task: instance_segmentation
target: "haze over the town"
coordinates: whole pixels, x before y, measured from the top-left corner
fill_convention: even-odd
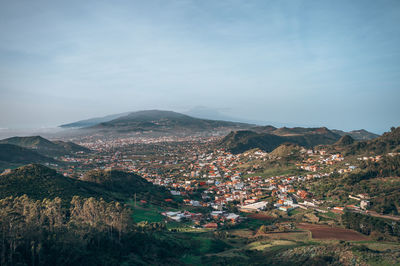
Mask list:
[[[364,128],[378,134],[400,124],[400,26],[400,1],[141,1],[0,1],[0,128],[53,126],[97,116],[146,109],[160,109],[184,112],[200,105],[232,117],[256,121],[269,121],[288,125],[321,126],[346,130]]]

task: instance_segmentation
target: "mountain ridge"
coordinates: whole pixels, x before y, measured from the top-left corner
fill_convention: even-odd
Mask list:
[[[287,128],[285,127],[273,130],[269,127],[270,133],[259,133],[250,130],[233,132],[233,131],[223,138],[217,145],[226,149],[234,153],[239,153],[251,149],[258,148],[266,152],[270,152],[282,144],[287,143],[296,144],[304,147],[311,148],[317,145],[324,144],[332,144],[338,141],[341,136],[331,131],[325,127],[317,128]]]
[[[168,194],[164,188],[155,186],[138,175],[115,170],[109,171],[100,170],[87,172],[83,179],[76,179],[64,176],[60,174],[55,170],[40,164],[29,164],[17,168],[8,173],[1,175],[0,180],[0,199],[10,196],[21,196],[25,194],[31,198],[40,200],[44,198],[52,198],[59,197],[67,202],[74,196],[102,198],[106,200],[127,200],[134,193],[138,193],[143,198],[151,198],[162,203],[164,194]]]
[[[90,150],[84,147],[79,145],[72,142],[56,141],[51,141],[40,136],[29,136],[25,137],[13,137],[0,140],[0,144],[10,144],[14,145],[33,150],[43,155],[48,156],[53,156],[51,157],[65,155],[77,152],[90,152]]]
[[[55,163],[56,161],[52,158],[43,155],[33,150],[11,144],[0,144],[0,170],[5,170],[3,169],[11,168],[30,163]]]
[[[202,119],[193,117],[172,111],[156,110],[145,110],[131,113],[113,120],[95,125],[86,129],[106,131],[114,131],[122,133],[127,132],[141,132],[180,133],[192,133],[210,131],[226,130],[226,128],[239,129],[249,128],[253,126],[249,124],[234,122]]]

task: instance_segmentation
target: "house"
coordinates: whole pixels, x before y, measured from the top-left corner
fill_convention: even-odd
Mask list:
[[[222,216],[224,212],[222,211],[213,211],[209,214],[215,219],[218,219]]]
[[[208,223],[202,226],[205,228],[213,229],[217,229],[218,228],[218,224],[216,223]]]
[[[179,222],[184,218],[185,218],[185,214],[181,212],[164,212],[166,213],[162,213],[162,215],[167,216],[169,219]]]
[[[369,208],[370,204],[370,202],[366,200],[362,200],[360,203],[360,207],[365,210],[365,209]]]
[[[242,211],[260,211],[265,209],[268,203],[267,201],[260,201],[262,202],[258,202],[242,206],[240,209]]]
[[[181,195],[182,194],[178,191],[172,190],[170,191],[172,195],[177,196]]]
[[[344,207],[334,207],[331,211],[335,213],[342,214],[344,213]]]
[[[296,194],[303,199],[307,198],[308,194],[306,191],[302,190],[298,190]]]
[[[239,220],[240,216],[236,214],[232,213],[227,213],[229,214],[225,214],[225,219],[233,223],[235,223]]]

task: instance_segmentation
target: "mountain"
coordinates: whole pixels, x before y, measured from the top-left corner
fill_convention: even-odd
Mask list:
[[[267,152],[270,152],[279,146],[284,143],[290,143],[299,145],[305,147],[310,148],[320,144],[332,144],[336,142],[340,139],[340,135],[337,134],[324,127],[320,128],[285,128],[274,129],[270,128],[269,127],[270,133],[258,133],[254,131],[246,130],[248,131],[238,131],[230,133],[222,139],[218,145],[234,153],[240,153],[250,149],[257,148],[261,149]]]
[[[39,164],[31,164],[14,169],[9,173],[0,176],[0,199],[10,196],[20,196],[25,194],[30,198],[35,199],[52,198],[59,197],[67,202],[71,200],[73,196],[103,198],[106,200],[113,200],[122,201],[127,199],[135,193],[137,193],[141,199],[147,199],[162,202],[164,198],[170,196],[164,188],[156,186],[137,175],[118,171],[92,171],[86,174],[83,180],[79,180],[63,176],[59,174],[54,170]]]
[[[86,148],[71,142],[56,141],[52,142],[40,136],[30,136],[28,137],[14,137],[0,140],[0,144],[10,144],[15,145],[33,150],[43,155],[48,156],[58,156],[70,154],[78,152],[90,152],[90,150]]]
[[[57,162],[53,159],[40,154],[35,151],[25,148],[11,144],[0,144],[0,171],[7,168],[11,168],[22,165],[30,163],[54,163]]]
[[[117,192],[122,192],[127,194],[131,196],[136,193],[139,198],[144,199],[150,200],[154,203],[156,200],[159,204],[165,197],[170,197],[170,194],[164,187],[156,186],[144,179],[138,175],[133,173],[129,173],[117,170],[91,170],[84,175],[80,180],[96,184],[102,187],[108,191]]]
[[[335,144],[341,146],[347,146],[353,144],[355,142],[353,138],[349,135],[345,135],[341,137]]]
[[[23,166],[11,171],[11,172],[0,177],[0,198],[4,198],[10,196],[20,196],[25,194],[31,198],[40,200],[44,198],[52,198],[59,197],[65,200],[70,200],[75,195],[86,197],[94,197],[99,196],[96,192],[79,185],[79,181],[60,175],[54,170],[39,164],[31,164],[29,165]]]
[[[400,127],[395,128],[393,127],[390,132],[386,132],[381,136],[377,138],[367,141],[360,141],[355,143],[348,147],[347,152],[349,154],[362,154],[381,155],[387,153],[396,152],[400,152]]]
[[[351,132],[347,132],[340,130],[334,130],[336,129],[332,130],[331,131],[342,136],[348,135],[352,137],[355,140],[369,140],[374,139],[380,136],[380,135],[370,132],[367,131],[363,129],[350,131]]]
[[[272,156],[277,157],[287,157],[300,154],[302,147],[298,145],[289,143],[285,143],[275,148],[272,152],[268,153]]]
[[[127,133],[132,132],[148,132],[169,133],[186,134],[207,132],[214,131],[228,131],[234,129],[241,129],[250,128],[252,125],[241,123],[222,121],[201,119],[178,113],[172,111],[150,110],[142,111],[134,112],[122,117],[90,127],[89,129],[107,132]]]
[[[271,133],[278,129],[277,128],[271,125],[268,125],[264,126],[258,126],[251,128],[251,131],[254,131],[258,133]]]
[[[110,121],[126,115],[130,113],[128,111],[127,113],[123,113],[110,115],[102,117],[99,117],[83,120],[71,123],[60,125],[61,128],[83,128],[93,126],[102,123]]]

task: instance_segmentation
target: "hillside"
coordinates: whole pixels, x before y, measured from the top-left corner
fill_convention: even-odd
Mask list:
[[[366,141],[361,141],[357,142],[350,146],[347,150],[347,154],[364,154],[379,155],[392,152],[400,152],[400,127],[395,128],[393,127],[390,132],[386,132],[381,136],[372,140]]]
[[[15,145],[29,149],[33,150],[43,155],[48,156],[58,156],[80,152],[90,152],[90,150],[86,148],[71,142],[57,141],[53,142],[44,138],[40,136],[30,136],[28,137],[13,137],[1,140],[0,139],[0,144],[10,144]]]
[[[138,198],[150,200],[154,202],[162,202],[165,197],[171,196],[165,189],[155,186],[144,179],[137,175],[118,171],[91,171],[86,174],[82,180],[73,179],[59,174],[54,170],[39,164],[30,164],[16,169],[7,174],[0,176],[0,199],[10,196],[20,196],[25,194],[32,199],[52,198],[59,197],[65,201],[69,201],[74,196],[102,198],[109,200],[125,201],[132,197],[134,193],[137,193]]]
[[[276,130],[277,130],[277,128],[273,126],[269,125],[265,126],[257,126],[250,129],[252,131],[259,133],[271,133]]]
[[[52,198],[59,197],[64,200],[70,200],[75,195],[86,197],[99,197],[100,195],[87,187],[80,185],[82,182],[60,175],[54,170],[39,164],[31,164],[29,165],[23,166],[11,171],[10,173],[0,176],[0,198],[3,198],[11,196],[21,196],[25,194],[31,198],[40,200],[44,198]]]
[[[298,145],[294,144],[286,143],[279,146],[271,152],[270,153],[271,156],[278,157],[288,157],[294,155],[299,155],[302,148]]]
[[[294,129],[286,128],[282,128],[271,131],[271,133],[259,133],[252,131],[240,131],[232,132],[222,139],[218,145],[234,153],[240,153],[250,149],[257,148],[264,150],[262,151],[270,152],[282,144],[287,143],[296,144],[305,147],[310,148],[320,144],[332,144],[339,140],[340,136],[325,128],[292,128]]]
[[[0,171],[5,170],[3,169],[10,168],[20,166],[25,164],[34,163],[53,163],[57,162],[53,159],[40,154],[35,151],[25,148],[11,144],[0,144]]]
[[[138,198],[146,199],[154,203],[155,202],[160,203],[165,198],[170,196],[170,193],[164,188],[159,186],[155,186],[151,183],[139,176],[133,173],[127,173],[122,171],[114,170],[93,170],[86,173],[80,180],[96,184],[102,187],[108,191],[121,192],[126,194],[132,196],[136,193]]]
[[[232,130],[251,128],[253,125],[242,123],[223,121],[201,119],[170,111],[152,110],[147,110],[130,113],[127,115],[119,117],[110,121],[103,122],[83,129],[106,133],[129,133],[142,132],[163,133],[186,134],[209,132],[214,132],[222,131],[226,132]]]
[[[349,135],[345,135],[341,137],[335,144],[339,146],[347,146],[352,144],[356,141]]]

